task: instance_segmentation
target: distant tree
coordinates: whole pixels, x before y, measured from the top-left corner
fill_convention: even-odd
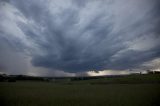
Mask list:
[[[154,71],[152,71],[148,69],[147,72],[149,74],[154,74]]]
[[[16,79],[14,78],[10,78],[9,77],[8,82],[16,82]]]

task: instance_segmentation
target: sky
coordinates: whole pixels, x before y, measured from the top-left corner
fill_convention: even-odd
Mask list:
[[[11,74],[20,74],[40,76],[74,76],[85,75],[90,76],[114,74],[122,74],[129,73],[129,71],[135,72],[149,69],[160,70],[160,0],[0,0],[0,72]]]

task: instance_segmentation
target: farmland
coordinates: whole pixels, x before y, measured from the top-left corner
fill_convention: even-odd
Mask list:
[[[0,106],[159,106],[160,104],[159,100],[160,96],[160,75],[135,75],[133,76],[117,77],[93,79],[84,80],[76,81],[61,81],[57,83],[53,82],[39,81],[28,81],[6,82],[0,82]]]

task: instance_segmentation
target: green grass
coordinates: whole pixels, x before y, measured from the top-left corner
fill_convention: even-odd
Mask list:
[[[0,106],[160,106],[160,84],[158,83],[148,83],[126,84],[117,84],[119,83],[113,84],[90,84],[90,82],[96,82],[94,81],[104,82],[109,79],[104,78],[106,79],[99,79],[93,80],[81,81],[81,83],[75,81],[72,85],[64,84],[57,84],[50,82],[42,82],[24,81],[20,82],[20,81],[13,83],[5,82],[1,82],[0,85]],[[130,80],[137,79],[136,77],[130,76],[132,77],[121,78],[121,80]],[[151,79],[155,79],[158,81],[160,79],[153,77],[153,76],[149,78],[145,76],[146,80]],[[117,81],[117,79],[112,78],[112,82]]]

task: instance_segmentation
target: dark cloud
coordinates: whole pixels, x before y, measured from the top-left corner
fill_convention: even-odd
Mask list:
[[[141,51],[141,52],[130,50],[123,54],[124,55],[120,57],[115,61],[111,61],[109,65],[108,63],[108,68],[114,69],[117,70],[115,69],[119,70],[117,69],[121,70],[130,69],[138,68],[140,69],[142,64],[145,62],[156,59],[158,57],[160,57],[160,52],[159,48],[156,48],[156,50],[150,51],[145,52],[147,51]]]
[[[104,70],[108,69],[117,70],[124,70],[134,68],[140,68],[143,63],[160,57],[160,40],[159,33],[160,19],[159,10],[160,4],[158,0],[141,0],[143,1],[135,0],[124,0],[120,1],[116,0],[115,1],[107,0],[102,1],[94,0],[93,1],[87,0],[76,0],[62,1],[64,0],[46,1],[42,0],[36,1],[16,0],[18,1],[11,0],[5,5],[1,5],[0,16],[0,20],[3,21],[0,26],[0,35],[1,41],[5,39],[10,46],[8,47],[13,47],[18,48],[16,52],[21,53],[30,57],[31,59],[31,64],[35,67],[44,67],[53,70],[59,70],[69,72],[78,72],[94,70]],[[2,60],[0,67],[3,62]]]

